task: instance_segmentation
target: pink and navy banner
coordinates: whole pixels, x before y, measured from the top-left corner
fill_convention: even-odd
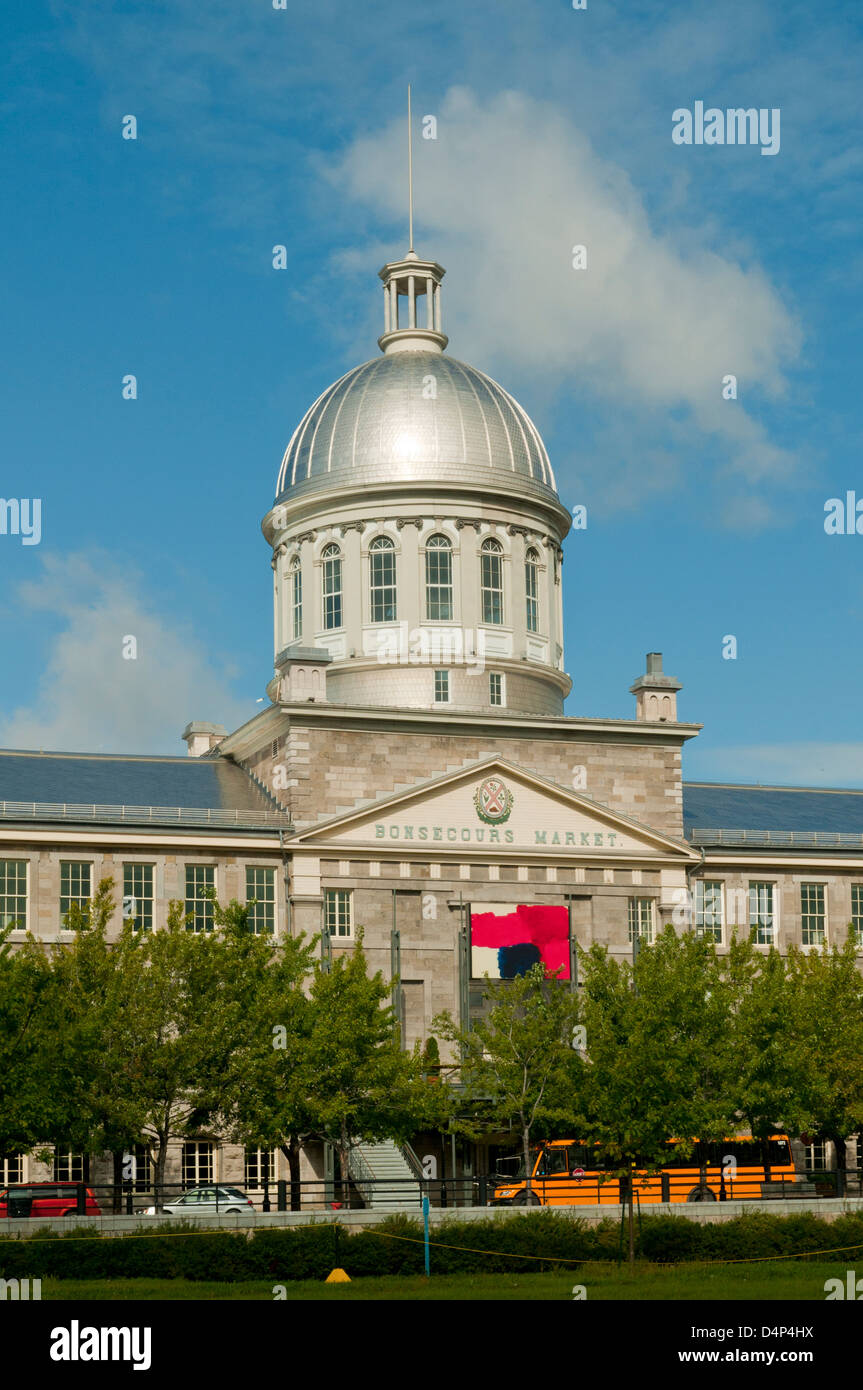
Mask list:
[[[471,978],[511,979],[523,974],[540,960],[545,965],[547,974],[565,980],[570,980],[570,929],[568,908],[562,905],[485,903],[471,908]]]

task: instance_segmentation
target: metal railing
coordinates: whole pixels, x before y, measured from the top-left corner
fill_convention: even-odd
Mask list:
[[[598,1205],[619,1207],[628,1197],[627,1178],[592,1173],[580,1179],[568,1174],[532,1178],[529,1199],[524,1179],[489,1174],[457,1178],[376,1178],[361,1157],[347,1180],[305,1179],[295,1185],[300,1212],[337,1212],[343,1210],[402,1210],[419,1213],[424,1196],[437,1209]],[[7,1222],[28,1217],[46,1221],[65,1214],[94,1218],[112,1215],[142,1217],[147,1215],[192,1221],[237,1211],[242,1215],[291,1211],[291,1181],[281,1179],[254,1187],[229,1182],[201,1184],[196,1189],[181,1183],[165,1183],[147,1190],[129,1183],[64,1184],[63,1199],[48,1196],[53,1183],[9,1184],[3,1216]],[[759,1201],[794,1198],[815,1201],[832,1197],[863,1198],[863,1168],[851,1170],[825,1170],[772,1177],[769,1183],[756,1176],[728,1178],[709,1170],[702,1182],[696,1174],[663,1173],[635,1178],[634,1195],[644,1209],[661,1202]],[[216,1194],[211,1201],[182,1201],[184,1197],[202,1190]]]
[[[275,810],[263,810],[115,805],[25,802],[2,800],[0,804],[0,819],[64,820],[144,824],[171,825],[265,828],[270,826],[284,828],[292,824],[289,813]]]
[[[377,1181],[373,1171],[358,1149],[354,1148],[349,1151],[348,1158],[348,1167],[350,1180],[362,1197],[366,1205],[371,1203],[374,1183]]]
[[[804,831],[766,831],[739,829],[719,829],[693,828],[688,837],[690,843],[710,845],[744,845],[778,847],[836,847],[843,846],[858,847],[863,846],[863,834],[850,832]]]

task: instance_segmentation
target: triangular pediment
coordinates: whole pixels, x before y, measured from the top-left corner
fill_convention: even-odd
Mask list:
[[[656,831],[534,773],[495,756],[332,817],[291,837],[291,844],[320,848],[354,847],[395,853],[440,852],[559,854],[568,858],[657,858],[687,862],[698,858],[685,842]]]

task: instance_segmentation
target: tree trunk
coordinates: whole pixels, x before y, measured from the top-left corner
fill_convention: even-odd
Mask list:
[[[631,1266],[635,1265],[634,1220],[634,1177],[632,1167],[630,1167],[628,1182],[628,1234],[629,1262]]]
[[[287,1136],[287,1142],[280,1146],[288,1164],[290,1176],[290,1211],[301,1211],[300,1160],[300,1144],[298,1136],[292,1133]]]
[[[846,1180],[847,1146],[846,1139],[834,1134],[833,1141],[836,1158],[837,1178],[836,1195],[840,1197],[846,1195]]]
[[[114,1214],[121,1214],[123,1209],[123,1151],[114,1150],[112,1154],[113,1166],[113,1177],[112,1210]]]
[[[530,1126],[525,1126],[522,1132],[523,1154],[523,1159],[525,1166],[526,1188],[526,1205],[530,1204],[532,1190],[530,1156]]]
[[[156,1154],[154,1168],[154,1204],[158,1211],[164,1199],[163,1187],[167,1155],[167,1135],[159,1132],[156,1137],[158,1141],[158,1148]]]

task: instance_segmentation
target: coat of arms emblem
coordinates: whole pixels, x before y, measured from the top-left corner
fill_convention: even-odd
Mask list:
[[[474,796],[474,804],[479,819],[488,824],[500,824],[509,818],[513,804],[513,794],[499,777],[488,777],[477,789]]]

